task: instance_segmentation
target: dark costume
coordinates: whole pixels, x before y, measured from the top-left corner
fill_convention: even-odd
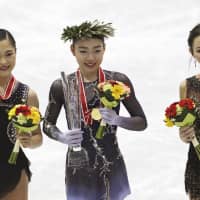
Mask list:
[[[15,130],[11,122],[8,121],[8,110],[14,106],[14,105],[19,104],[26,103],[29,89],[27,85],[17,82],[15,87],[12,92],[11,96],[8,99],[4,100],[0,100],[0,198],[2,197],[15,188],[19,181],[21,176],[21,171],[24,169],[30,181],[31,173],[29,169],[29,162],[27,158],[21,148],[18,157],[16,165],[12,165],[8,163],[8,160],[11,153],[16,139],[15,136],[16,135]]]
[[[113,126],[107,125],[103,139],[99,140],[94,138],[100,122],[93,121],[92,125],[87,125],[82,121],[81,128],[84,132],[83,135],[82,148],[86,151],[89,158],[89,165],[81,168],[75,168],[69,165],[71,150],[68,150],[66,162],[66,184],[67,200],[122,200],[130,193],[130,189],[126,170],[123,158],[118,145],[116,133],[117,127]],[[49,137],[56,139],[52,127],[55,126],[61,108],[64,103],[64,98],[61,80],[57,79],[51,86],[49,97],[49,103],[45,114],[44,131]],[[104,70],[106,80],[118,80],[130,86],[131,90],[131,96],[123,100],[123,103],[131,116],[140,116],[146,121],[144,113],[140,105],[135,96],[134,90],[130,81],[124,74]],[[85,82],[84,84],[88,107],[89,109],[101,106],[100,105],[100,101],[98,96],[94,89],[98,85],[98,80],[93,82]],[[69,75],[69,79],[75,79],[75,73]],[[119,114],[120,105],[115,108],[116,113]]]
[[[191,196],[191,198],[200,198],[200,162],[197,156],[194,148],[192,144],[193,143],[190,143],[188,155],[188,160],[186,165],[185,178],[185,186],[186,192],[190,194]],[[187,79],[187,97],[189,98],[193,98],[197,101],[200,102],[200,81],[194,76]],[[195,124],[195,133],[198,141],[200,141],[200,120],[197,120]]]

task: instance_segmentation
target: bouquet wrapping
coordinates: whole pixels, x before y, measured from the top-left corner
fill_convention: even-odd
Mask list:
[[[99,83],[97,87],[97,91],[100,97],[100,100],[103,106],[108,108],[110,109],[114,109],[112,108],[117,107],[121,100],[122,100],[130,95],[130,88],[122,82],[113,80],[107,80],[104,82]],[[97,107],[92,110],[91,116],[92,114],[92,119],[96,120],[100,120],[100,125],[97,131],[96,136],[97,139],[101,139],[103,138],[103,134],[106,126],[106,124],[102,119],[101,115]]]
[[[199,116],[198,108],[196,103],[191,99],[190,98],[187,98],[183,99],[178,102],[173,103],[168,107],[166,108],[165,113],[165,119],[164,121],[166,126],[171,127],[175,126],[179,127],[188,126],[194,125],[194,124],[196,120]],[[199,159],[200,161],[200,145],[195,135],[192,140],[192,143],[194,147],[196,152]]]
[[[39,108],[33,107],[35,106],[30,106],[23,104],[17,104],[8,111],[8,118],[11,122],[12,121],[14,127],[17,129],[19,135],[20,134],[31,134],[31,132],[37,129],[42,119],[41,120],[41,115],[38,109]],[[8,161],[11,164],[16,164],[17,159],[20,147],[20,142],[17,138],[13,148],[13,149]]]

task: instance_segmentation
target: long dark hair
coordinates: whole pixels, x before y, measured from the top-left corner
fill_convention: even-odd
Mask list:
[[[192,54],[193,54],[193,43],[195,38],[199,36],[200,36],[200,24],[198,24],[190,31],[188,39],[188,45]]]
[[[4,29],[0,29],[0,41],[7,39],[9,40],[12,46],[16,49],[16,42],[14,38],[10,32]]]

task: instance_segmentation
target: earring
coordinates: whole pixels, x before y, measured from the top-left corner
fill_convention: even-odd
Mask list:
[[[195,58],[194,61],[195,69],[197,66],[197,62]]]

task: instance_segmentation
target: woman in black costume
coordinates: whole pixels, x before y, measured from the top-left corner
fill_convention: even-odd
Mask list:
[[[81,143],[82,148],[86,153],[86,159],[88,156],[88,164],[83,163],[83,165],[78,167],[71,165],[71,156],[73,148],[68,149],[66,164],[66,194],[68,200],[123,200],[130,192],[129,184],[123,157],[118,146],[117,138],[116,134],[117,126],[134,131],[143,131],[147,126],[146,118],[142,108],[136,98],[132,84],[126,75],[118,72],[104,70],[100,67],[105,50],[105,46],[104,39],[113,35],[113,29],[110,23],[106,24],[96,20],[93,22],[85,22],[78,26],[66,27],[62,35],[63,41],[72,40],[71,51],[75,57],[79,66],[77,71],[67,76],[69,82],[78,82],[78,90],[82,92],[80,96],[80,102],[82,110],[81,122],[81,129],[77,129],[63,133],[56,126],[56,122],[62,106],[64,105],[65,108],[67,121],[69,121],[68,109],[65,103],[65,90],[63,90],[62,80],[58,79],[53,82],[50,89],[49,98],[49,103],[46,111],[43,129],[48,136],[63,143],[68,144],[68,146],[73,147]],[[99,125],[98,121],[92,121],[90,113],[92,108],[100,107],[100,100],[94,88],[104,79],[107,80],[118,80],[130,86],[131,92],[130,97],[123,100],[122,102],[131,116],[129,117],[123,117],[118,115],[120,106],[113,109],[101,108],[100,110],[102,117],[107,124],[103,139],[96,139],[95,135]]]
[[[16,44],[14,39],[12,35],[6,30],[0,28],[0,200],[28,200],[28,183],[31,177],[31,173],[29,167],[30,164],[21,147],[20,150],[16,164],[17,165],[12,165],[8,163],[8,160],[13,148],[17,136],[19,138],[20,142],[23,147],[34,148],[42,144],[42,137],[40,128],[33,132],[32,135],[28,134],[20,135],[16,134],[16,131],[13,126],[8,120],[8,110],[12,107],[17,104],[26,103],[30,105],[38,107],[38,99],[36,93],[26,85],[16,80],[12,74],[12,70],[14,69],[16,58]]]
[[[200,162],[197,156],[194,148],[191,142],[194,136],[194,134],[196,135],[199,142],[200,142],[200,121],[198,120],[197,119],[195,126],[185,127],[180,128],[180,137],[185,143],[189,143],[189,147],[188,158],[186,166],[185,175],[185,188],[190,200],[200,200]],[[194,98],[199,101],[200,101],[200,74],[198,74],[188,78],[182,82],[181,81],[180,90],[180,98]],[[188,39],[189,50],[195,61],[196,66],[196,62],[200,64],[200,24],[198,24],[191,30]]]

